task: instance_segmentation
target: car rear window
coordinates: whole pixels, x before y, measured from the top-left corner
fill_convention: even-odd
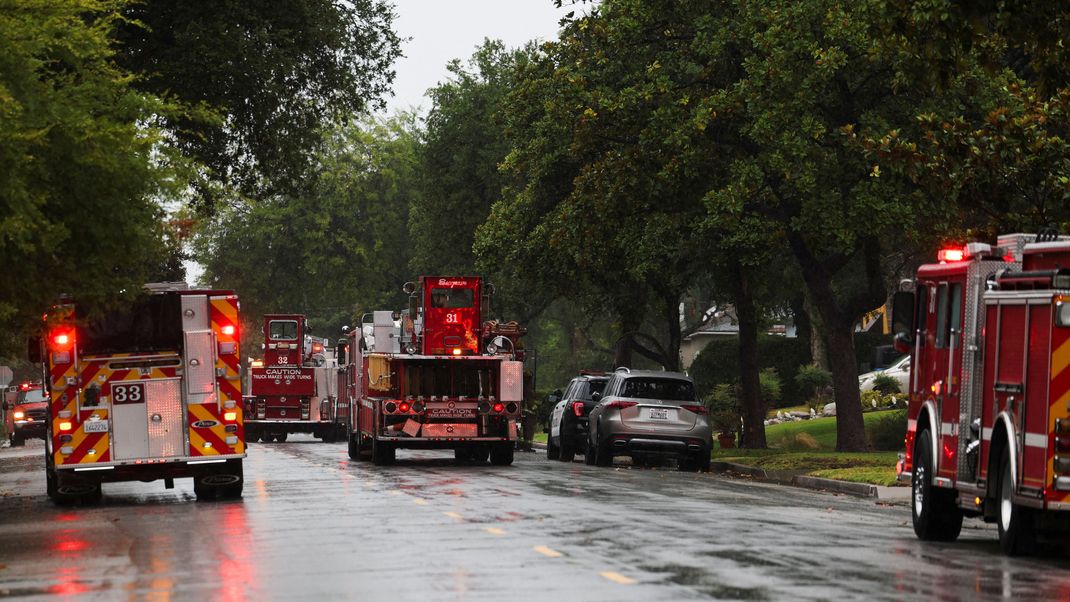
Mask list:
[[[579,383],[574,396],[573,399],[588,401],[592,399],[594,393],[602,393],[604,389],[608,379],[602,380],[593,380]]]
[[[691,382],[676,379],[654,378],[629,378],[623,384],[621,391],[621,397],[678,401],[692,401],[696,399],[694,387]]]

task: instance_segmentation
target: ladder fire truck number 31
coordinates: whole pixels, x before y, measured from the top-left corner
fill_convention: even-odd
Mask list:
[[[459,314],[455,313],[446,313],[445,316],[445,322],[449,324],[454,324],[459,323]]]

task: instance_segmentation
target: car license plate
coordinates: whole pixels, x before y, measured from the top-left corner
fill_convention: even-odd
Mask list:
[[[649,419],[654,420],[669,420],[669,410],[660,408],[650,408],[649,411]]]
[[[95,433],[108,432],[108,420],[90,420],[83,423],[83,430],[87,433]]]

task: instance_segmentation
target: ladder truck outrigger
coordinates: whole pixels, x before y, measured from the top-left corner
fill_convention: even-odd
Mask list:
[[[245,447],[241,401],[238,297],[228,290],[189,290],[185,283],[146,284],[146,293],[127,307],[88,317],[76,301],[62,300],[47,313],[44,339],[31,346],[31,360],[42,362],[49,399],[45,453],[47,495],[58,504],[95,503],[101,498],[103,482],[164,480],[169,490],[175,478],[192,477],[197,498],[238,498],[242,494]]]
[[[1039,539],[1066,534],[1070,521],[1070,236],[1013,234],[1000,236],[996,246],[978,242],[939,251],[939,262],[923,265],[892,299],[896,348],[912,353],[907,432],[898,470],[900,479],[911,481],[913,528],[920,539],[950,541],[958,537],[964,516],[975,516],[997,524],[1001,548],[1009,555],[1030,553]]]
[[[348,436],[350,457],[356,460],[369,460],[378,465],[393,463],[396,449],[453,449],[457,460],[505,465],[512,464],[524,391],[524,351],[519,340],[527,330],[513,322],[486,321],[492,288],[479,277],[422,277],[402,288],[409,297],[408,308],[403,312],[376,311],[362,319],[361,328],[353,330],[339,346],[340,378],[339,391],[353,415]],[[347,351],[352,350],[352,361],[346,362]]]
[[[249,441],[286,441],[289,433],[309,433],[326,442],[332,442],[343,437],[345,433],[345,423],[335,421],[337,399],[334,374],[337,368],[333,349],[325,340],[310,336],[306,316],[299,314],[266,314],[263,323],[264,349],[263,359],[251,361],[248,371],[249,383],[247,398],[246,432]]]

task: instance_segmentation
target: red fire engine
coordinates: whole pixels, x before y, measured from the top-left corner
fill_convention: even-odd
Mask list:
[[[250,380],[249,411],[246,423],[247,436],[250,441],[286,441],[289,433],[309,433],[326,441],[332,441],[343,436],[345,430],[334,421],[331,412],[336,396],[333,391],[336,382],[333,376],[337,366],[332,349],[322,340],[307,335],[308,328],[305,316],[298,314],[269,314],[264,316],[264,360],[252,362],[249,370]]]
[[[958,537],[964,516],[979,516],[998,525],[1001,548],[1010,555],[1030,552],[1039,536],[1064,528],[1070,515],[1070,350],[1070,236],[1001,235],[996,247],[980,243],[940,251],[939,262],[919,267],[912,290],[897,293],[893,302],[897,347],[912,353],[906,450],[900,463],[900,478],[912,480],[913,528],[920,539],[951,541]]]
[[[46,457],[47,494],[58,503],[94,503],[101,498],[101,482],[164,479],[166,488],[172,488],[174,478],[192,477],[197,498],[241,496],[243,484],[242,460],[245,456],[239,366],[237,297],[229,291],[187,290],[184,282],[147,285],[148,293],[129,307],[87,320],[76,303],[62,302],[45,317],[48,331],[41,347],[43,361],[50,395]]]
[[[356,460],[370,459],[377,465],[393,463],[396,449],[453,449],[458,461],[487,461],[499,465],[511,465],[523,395],[523,351],[518,342],[526,330],[514,323],[483,322],[482,317],[489,308],[490,293],[480,277],[424,277],[403,287],[409,298],[409,308],[403,312],[375,311],[371,321],[349,335],[354,356],[342,372],[340,391],[354,414],[349,435],[349,456]],[[344,350],[338,361],[345,363]]]

